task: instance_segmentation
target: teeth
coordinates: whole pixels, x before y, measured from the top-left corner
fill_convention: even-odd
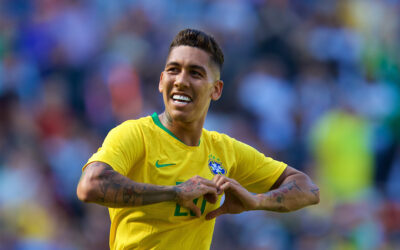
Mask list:
[[[190,102],[191,100],[189,97],[181,95],[173,95],[173,99],[176,100],[181,101],[185,101]]]

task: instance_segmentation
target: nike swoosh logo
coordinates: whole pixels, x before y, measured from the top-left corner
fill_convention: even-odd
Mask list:
[[[159,163],[158,159],[155,164],[156,167],[159,168],[165,167],[169,166],[176,165],[175,163],[171,164],[159,164]]]

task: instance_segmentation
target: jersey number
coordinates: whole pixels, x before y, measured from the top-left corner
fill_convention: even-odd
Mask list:
[[[189,213],[187,212],[182,212],[181,210],[181,206],[178,204],[176,204],[176,206],[174,216],[188,216]],[[206,201],[207,200],[203,199],[200,210],[201,210],[201,214],[203,214],[205,210],[206,205]],[[197,198],[193,200],[194,204],[197,205],[199,198]],[[190,209],[190,214],[191,216],[195,216],[195,212],[194,214]],[[183,182],[176,182],[176,185],[178,185],[182,183]]]

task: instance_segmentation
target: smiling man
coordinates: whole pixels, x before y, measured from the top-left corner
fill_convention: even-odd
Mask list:
[[[124,122],[109,132],[100,149],[91,157],[83,168],[83,173],[77,188],[78,198],[85,202],[92,202],[109,207],[111,221],[110,236],[110,249],[209,249],[210,247],[216,217],[222,214],[235,213],[252,210],[266,210],[282,212],[293,211],[319,202],[319,190],[305,174],[285,164],[265,156],[253,148],[226,135],[204,129],[203,125],[211,102],[219,99],[222,93],[223,83],[220,79],[220,73],[224,59],[222,51],[212,37],[200,31],[187,29],[178,33],[171,44],[165,68],[160,77],[159,90],[163,96],[165,108],[163,113]],[[224,202],[220,207],[220,201],[222,193],[226,193]]]

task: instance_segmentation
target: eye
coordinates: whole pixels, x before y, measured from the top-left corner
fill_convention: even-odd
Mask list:
[[[177,67],[170,67],[165,70],[169,73],[178,73],[179,72],[179,68]]]
[[[200,72],[193,70],[191,71],[191,75],[197,78],[201,78],[202,76],[202,74]]]

